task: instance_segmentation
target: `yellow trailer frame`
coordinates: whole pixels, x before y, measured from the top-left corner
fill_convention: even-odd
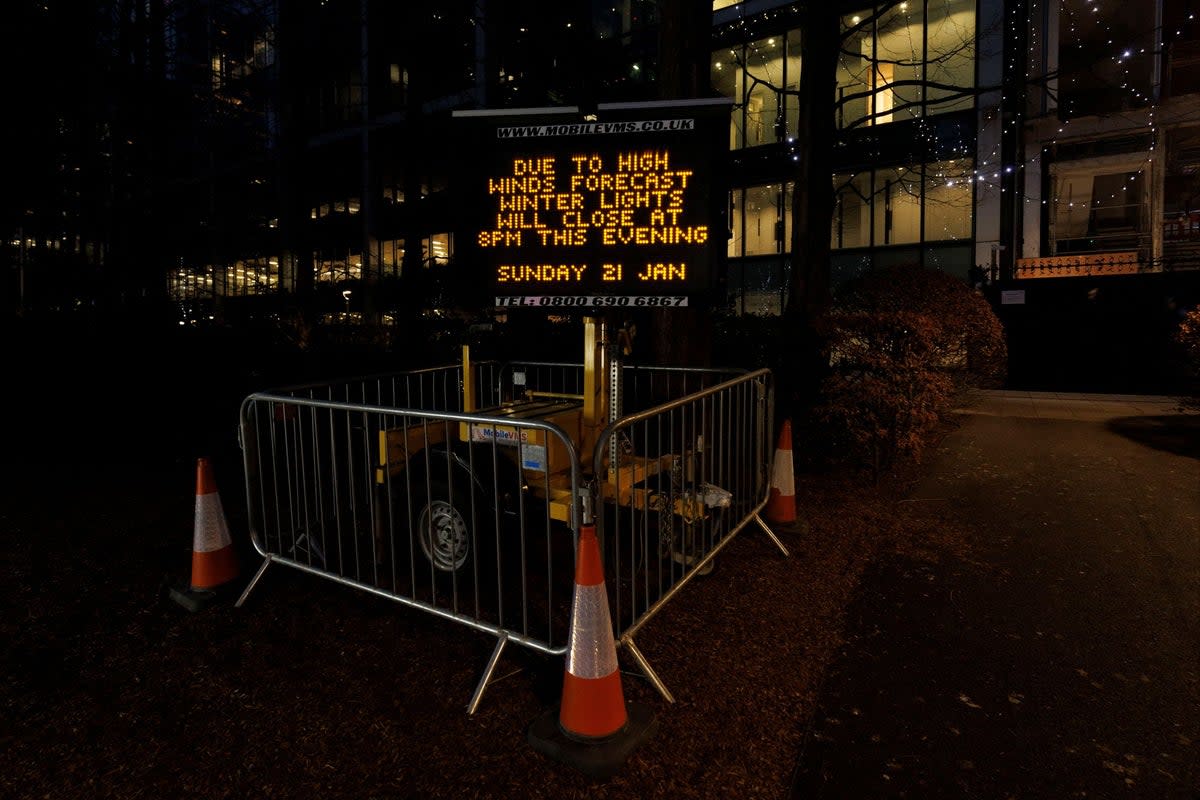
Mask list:
[[[608,327],[603,320],[585,316],[583,393],[529,391],[524,398],[488,408],[478,409],[469,347],[462,348],[462,372],[463,410],[515,420],[534,419],[554,424],[568,434],[587,466],[599,435],[612,418]],[[454,431],[459,443],[498,441],[517,464],[529,489],[549,505],[551,519],[569,523],[573,500],[567,447],[543,430],[489,423],[479,424],[462,421]],[[608,469],[597,483],[598,500],[641,510],[671,511],[690,521],[701,519],[706,513],[702,501],[686,498],[674,499],[671,509],[657,507],[662,503],[654,491],[643,487],[646,480],[673,467],[680,456],[666,455],[653,458],[623,455],[620,470]],[[406,468],[408,462],[425,447],[445,443],[447,426],[433,425],[385,429],[379,432],[378,464],[374,475],[380,485]]]

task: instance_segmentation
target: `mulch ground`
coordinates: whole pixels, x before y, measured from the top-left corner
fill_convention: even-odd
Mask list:
[[[625,696],[655,708],[660,729],[609,781],[595,781],[534,751],[525,739],[528,724],[558,701],[562,663],[509,646],[474,717],[465,708],[494,644],[489,637],[333,584],[276,566],[241,610],[228,602],[191,614],[166,598],[166,581],[187,573],[193,496],[188,463],[181,460],[144,472],[127,463],[60,482],[51,493],[35,473],[15,478],[0,516],[3,528],[0,717],[0,795],[17,798],[121,797],[530,798],[707,797],[786,798],[826,668],[842,643],[843,619],[864,568],[885,548],[931,558],[962,541],[957,531],[923,508],[901,502],[906,480],[893,478],[878,488],[803,476],[798,483],[799,516],[809,524],[780,531],[792,554],[785,559],[762,533],[748,527],[722,554],[713,573],[696,580],[638,635],[638,645],[678,700],[669,705],[623,656]],[[227,475],[223,491],[236,527],[236,479]]]
[[[133,409],[156,409],[150,419],[97,422],[66,396],[4,456],[6,474],[0,511],[0,796],[16,798],[622,798],[787,798],[827,668],[842,644],[845,616],[865,568],[887,550],[925,559],[963,548],[963,533],[934,506],[901,502],[921,467],[888,477],[878,486],[817,475],[798,478],[799,526],[780,530],[789,559],[751,525],[723,551],[712,574],[696,579],[638,634],[637,644],[677,699],[667,703],[623,654],[625,698],[652,706],[660,727],[614,778],[598,782],[535,751],[525,740],[528,725],[559,701],[563,662],[509,645],[475,715],[465,710],[495,642],[483,634],[281,566],[272,568],[243,608],[229,600],[193,614],[168,599],[167,584],[187,576],[193,527],[195,451],[188,436],[168,437],[195,410],[134,397]],[[230,451],[215,456],[217,481],[234,533],[243,537],[240,463]],[[220,424],[215,431],[229,445],[233,426]],[[246,552],[243,579],[258,566]],[[233,421],[233,408],[220,407],[217,417]],[[52,448],[46,430],[58,431]]]

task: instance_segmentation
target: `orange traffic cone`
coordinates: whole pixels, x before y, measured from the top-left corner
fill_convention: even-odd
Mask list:
[[[221,501],[209,461],[201,457],[197,463],[195,519],[190,584],[187,588],[177,587],[171,590],[172,597],[190,610],[197,610],[207,604],[215,595],[215,591],[235,580],[239,574],[239,566]]]
[[[536,749],[553,758],[571,764],[592,777],[606,778],[616,772],[635,748],[653,733],[657,723],[650,708],[635,703],[625,704],[608,604],[600,549],[594,525],[584,524],[580,531],[569,642],[560,710],[543,715],[529,729],[529,740]]]
[[[788,523],[795,522],[797,518],[795,499],[795,484],[792,454],[792,433],[790,420],[785,420],[779,439],[773,466],[769,499],[765,509],[765,516],[769,521],[777,523]]]
[[[563,686],[560,725],[567,734],[583,740],[607,737],[620,731],[628,720],[623,694],[598,542],[593,526],[587,525],[582,527],[576,571],[571,631]]]
[[[195,590],[212,590],[237,578],[239,570],[228,526],[209,462],[204,458],[199,458],[197,465],[195,524],[191,580],[191,588]]]

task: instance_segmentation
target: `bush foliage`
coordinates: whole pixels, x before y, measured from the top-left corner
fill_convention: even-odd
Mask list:
[[[854,460],[867,460],[876,471],[899,454],[919,458],[926,439],[950,405],[955,385],[949,374],[937,367],[937,327],[928,316],[904,311],[881,312],[837,312],[824,319],[831,370],[822,385],[822,395],[814,413],[815,419],[827,427],[823,433],[830,440],[831,450]]]
[[[922,317],[931,327],[932,348],[928,355],[936,366],[952,378],[957,388],[996,387],[1003,383],[1007,370],[1007,349],[1002,325],[985,297],[956,277],[938,270],[907,266],[873,270],[844,285],[835,299],[834,314],[859,313],[884,315],[897,312],[905,312]]]
[[[825,448],[835,459],[869,465],[876,473],[900,455],[919,459],[931,433],[966,389],[999,386],[1006,376],[1007,352],[1002,326],[986,299],[959,279],[939,271],[915,267],[876,269],[845,285],[836,296],[832,310],[819,324],[829,368],[813,411],[811,435],[824,439]]]
[[[1180,321],[1179,325],[1174,334],[1174,341],[1181,353],[1185,369],[1191,382],[1190,391],[1191,405],[1200,405],[1200,307],[1188,311]]]

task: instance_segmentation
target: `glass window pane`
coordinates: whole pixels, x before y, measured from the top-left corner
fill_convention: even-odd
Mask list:
[[[728,241],[727,255],[732,258],[741,256],[743,245],[743,229],[742,225],[743,215],[743,201],[744,193],[742,189],[735,189],[731,191],[730,208],[730,229],[731,235]]]
[[[872,259],[870,252],[859,252],[857,253],[842,253],[834,254],[831,258],[831,284],[836,287],[847,281],[860,276],[871,268]]]
[[[920,189],[921,171],[904,168],[894,168],[876,172],[874,201],[875,211],[875,246],[905,243],[914,243],[920,241]]]
[[[404,250],[404,239],[387,240],[380,243],[380,263],[381,273],[385,276],[399,276],[403,262]]]
[[[974,250],[971,246],[942,246],[930,248],[926,251],[925,266],[959,277],[966,281],[969,276]]]
[[[972,230],[972,190],[968,178],[970,174],[969,162],[965,160],[932,163],[926,166],[925,185],[925,241],[970,239]]]
[[[1053,254],[1076,252],[1129,250],[1144,246],[1147,215],[1147,182],[1141,168],[1123,169],[1105,166],[1102,172],[1074,172],[1053,175],[1054,201],[1052,221]]]
[[[745,313],[764,315],[778,315],[782,313],[782,292],[783,288],[782,275],[783,271],[781,262],[775,259],[743,261],[743,307]]]
[[[781,252],[790,252],[792,247],[793,200],[795,187],[795,182],[784,183],[782,200],[783,204],[782,216],[783,214],[783,237],[781,243]]]
[[[744,313],[742,302],[744,295],[743,269],[741,261],[729,263],[726,280],[727,303],[736,315]]]
[[[927,73],[930,82],[968,89],[974,87],[975,49],[975,0],[928,0]],[[927,92],[927,113],[934,114],[972,107],[973,96],[969,93],[957,98],[958,92],[948,89],[929,88]]]
[[[744,146],[744,136],[742,130],[743,111],[741,104],[742,71],[739,65],[738,51],[730,49],[722,49],[712,53],[710,74],[712,88],[721,95],[734,100],[730,123],[730,149],[737,149]]]
[[[867,115],[868,99],[865,94],[870,91],[871,74],[870,61],[872,53],[871,27],[856,28],[871,13],[865,10],[842,18],[842,28],[845,33],[839,57],[836,92],[837,96],[836,119],[839,129],[861,123]]]
[[[784,87],[783,67],[784,61],[784,36],[776,36],[750,43],[746,48],[746,147],[777,142],[777,124],[780,111],[778,91]]]
[[[856,175],[833,175],[833,189],[835,196],[831,244],[832,249],[863,247],[871,246],[870,214],[871,210],[871,173],[860,173]]]
[[[892,248],[873,251],[872,256],[872,266],[876,269],[903,266],[919,265],[921,261],[921,251],[917,248],[907,247],[905,248]]]
[[[1082,237],[1087,233],[1091,202],[1092,186],[1092,175],[1087,175],[1059,176],[1055,181],[1054,214],[1055,229],[1053,238],[1060,240]]]
[[[437,233],[422,241],[423,255],[425,266],[447,264],[453,254],[453,241],[452,234],[446,233]]]
[[[1192,2],[1141,2],[1097,3],[1080,0],[1063,0],[1059,5],[1063,21],[1058,44],[1058,87],[1059,113],[1066,118],[1089,115],[1124,112],[1153,102],[1155,64],[1161,57],[1163,27],[1156,28],[1156,9],[1163,9],[1177,19],[1193,19],[1195,8]],[[1172,69],[1188,63],[1189,56],[1173,48]],[[1182,28],[1171,24],[1166,30],[1178,35]]]
[[[786,89],[793,92],[798,91],[801,77],[801,69],[800,30],[795,30],[787,32],[786,51]],[[796,94],[784,96],[787,137],[796,137],[798,130],[798,104]]]
[[[1095,176],[1093,184],[1093,195],[1091,232],[1101,236],[1115,232],[1136,232],[1140,230],[1142,184],[1140,172],[1122,172],[1110,174],[1100,174]]]
[[[777,225],[780,221],[780,184],[745,188],[744,221],[744,255],[766,255],[778,253]]]
[[[884,13],[877,24],[874,108],[874,123],[879,124],[918,117],[921,112],[924,47],[923,43],[924,31],[921,3],[917,0],[900,3]]]

